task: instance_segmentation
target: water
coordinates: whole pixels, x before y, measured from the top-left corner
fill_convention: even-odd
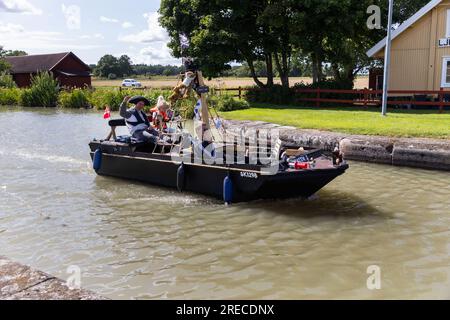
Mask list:
[[[263,201],[226,207],[214,199],[110,178],[97,177],[91,168],[87,144],[92,137],[106,137],[107,128],[101,114],[86,112],[64,112],[52,110],[15,110],[2,108],[0,112],[0,254],[66,279],[69,265],[80,266],[82,273],[82,286],[111,298],[136,299],[192,299],[201,298],[224,299],[345,299],[450,298],[450,173],[428,171],[369,164],[352,163],[349,171],[310,200]],[[381,290],[367,290],[367,268],[372,265],[381,267]]]

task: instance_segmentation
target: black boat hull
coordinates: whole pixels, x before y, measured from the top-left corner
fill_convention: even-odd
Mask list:
[[[232,202],[242,202],[260,199],[267,199],[301,197],[308,198],[314,194],[336,178],[344,173],[348,167],[346,164],[328,169],[279,172],[275,175],[265,175],[258,171],[188,163],[184,164],[184,173],[182,177],[182,183],[180,183],[179,169],[181,164],[173,161],[168,157],[141,157],[128,154],[118,154],[103,152],[101,166],[97,171],[98,175],[128,179],[165,187],[182,189],[182,191],[204,194],[220,199],[224,199],[224,180],[228,175],[232,180]],[[91,156],[94,160],[95,145],[91,145]]]

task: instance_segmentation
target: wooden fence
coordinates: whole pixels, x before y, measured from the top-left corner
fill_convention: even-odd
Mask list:
[[[295,90],[296,97],[295,102],[309,102],[316,107],[321,108],[322,103],[369,107],[376,107],[381,106],[381,97],[383,93],[381,90],[362,89],[354,90],[342,90],[322,89],[319,88],[315,89],[299,89]],[[411,90],[393,90],[389,91],[389,96],[388,105],[395,106],[400,106],[404,105],[409,106],[418,106],[439,107],[440,113],[444,112],[444,107],[450,107],[450,91],[446,91],[442,88],[437,91],[427,90],[423,91]],[[217,93],[226,92],[235,92],[234,97],[243,98],[245,93],[251,91],[260,91],[264,89],[256,88],[247,88],[240,87],[236,88],[225,88],[215,89]],[[340,98],[343,94],[346,97]],[[331,94],[333,97],[329,97]]]

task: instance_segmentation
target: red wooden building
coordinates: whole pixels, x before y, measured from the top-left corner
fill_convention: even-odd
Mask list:
[[[52,73],[62,87],[74,87],[81,88],[91,86],[91,69],[84,62],[71,52],[64,53],[8,57],[4,58],[11,66],[11,73],[16,84],[20,87],[28,87],[31,83],[31,77],[39,72],[47,71]]]

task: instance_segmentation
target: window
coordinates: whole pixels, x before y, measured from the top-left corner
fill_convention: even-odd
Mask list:
[[[450,57],[444,57],[443,60],[442,74],[441,87],[446,88],[450,88]]]
[[[450,9],[447,9],[447,13],[446,26],[446,38],[450,38]]]

